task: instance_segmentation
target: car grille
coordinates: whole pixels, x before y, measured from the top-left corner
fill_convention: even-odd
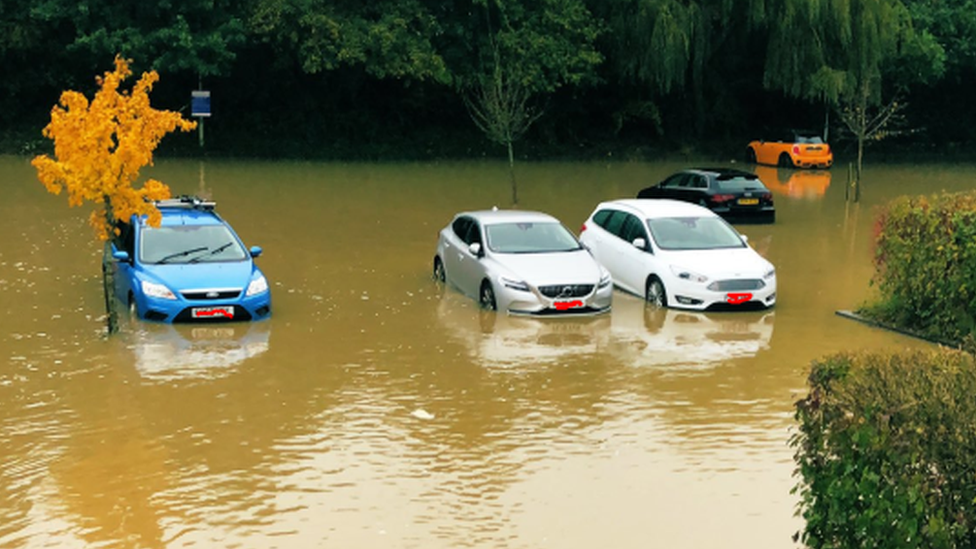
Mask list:
[[[197,301],[210,300],[233,299],[238,297],[242,291],[238,289],[232,290],[202,290],[182,291],[181,294],[184,298],[184,299]]]
[[[549,298],[571,298],[582,297],[588,295],[593,291],[594,285],[590,284],[583,284],[573,285],[556,285],[540,286],[539,291],[545,296]]]
[[[722,291],[726,292],[731,291],[758,290],[765,287],[765,283],[759,279],[729,279],[716,281],[709,285],[707,289],[714,291]]]

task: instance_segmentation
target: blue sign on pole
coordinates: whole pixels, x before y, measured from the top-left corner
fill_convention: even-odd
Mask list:
[[[191,116],[196,117],[211,117],[210,93],[209,91],[191,91]]]

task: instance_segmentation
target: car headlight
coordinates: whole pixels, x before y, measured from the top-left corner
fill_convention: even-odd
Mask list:
[[[175,300],[176,298],[173,292],[163,285],[145,281],[141,281],[141,287],[142,291],[145,296],[150,297],[164,299]]]
[[[763,280],[768,280],[774,277],[775,277],[775,268],[772,268],[766,272],[763,276]]]
[[[251,281],[246,291],[246,296],[249,297],[253,295],[259,294],[264,292],[268,290],[268,285],[265,277],[262,275],[257,278]]]
[[[604,271],[598,284],[598,288],[602,289],[606,287],[611,284],[612,279],[609,273]]]
[[[529,292],[530,290],[528,285],[526,282],[508,278],[500,275],[499,279],[500,283],[505,287],[519,291]]]
[[[673,274],[677,277],[681,279],[699,283],[704,283],[708,281],[707,277],[675,265],[671,265],[670,268]]]

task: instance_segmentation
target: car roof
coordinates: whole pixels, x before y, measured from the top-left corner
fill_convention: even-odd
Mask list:
[[[548,222],[559,222],[559,220],[552,216],[543,212],[516,210],[479,210],[459,213],[456,217],[467,216],[474,218],[483,224],[509,223]]]
[[[742,177],[753,179],[758,179],[758,176],[754,173],[734,168],[718,167],[696,167],[684,171],[689,172],[711,175],[721,178]]]
[[[669,199],[619,199],[600,203],[597,208],[617,206],[622,206],[637,212],[645,218],[680,217],[717,217],[719,216],[707,208],[691,203]]]
[[[213,210],[205,209],[161,206],[159,209],[162,215],[161,226],[200,225],[221,225],[225,223]]]

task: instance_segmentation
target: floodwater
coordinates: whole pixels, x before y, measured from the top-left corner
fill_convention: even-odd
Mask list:
[[[0,442],[0,547],[241,548],[637,548],[778,549],[795,546],[790,537],[801,527],[795,508],[792,450],[792,403],[802,394],[810,361],[836,351],[928,345],[835,316],[835,310],[855,308],[871,295],[871,234],[875,206],[896,195],[973,188],[976,165],[868,166],[861,204],[845,204],[846,169],[815,173],[762,169],[762,177],[776,193],[777,223],[739,228],[778,267],[779,304],[771,311],[712,314],[650,310],[637,298],[616,292],[612,314],[592,319],[526,319],[481,312],[468,300],[431,282],[430,269],[437,231],[459,210],[506,205],[510,192],[504,163],[331,164],[222,161],[161,161],[148,172],[179,192],[211,196],[247,244],[265,248],[259,262],[273,288],[273,317],[264,323],[189,326],[125,323],[121,335],[104,337],[99,247],[86,223],[88,208],[68,208],[66,197],[46,194],[25,157],[0,157]],[[598,201],[626,196],[692,162],[524,163],[518,166],[521,208],[548,211],[576,231]]]

